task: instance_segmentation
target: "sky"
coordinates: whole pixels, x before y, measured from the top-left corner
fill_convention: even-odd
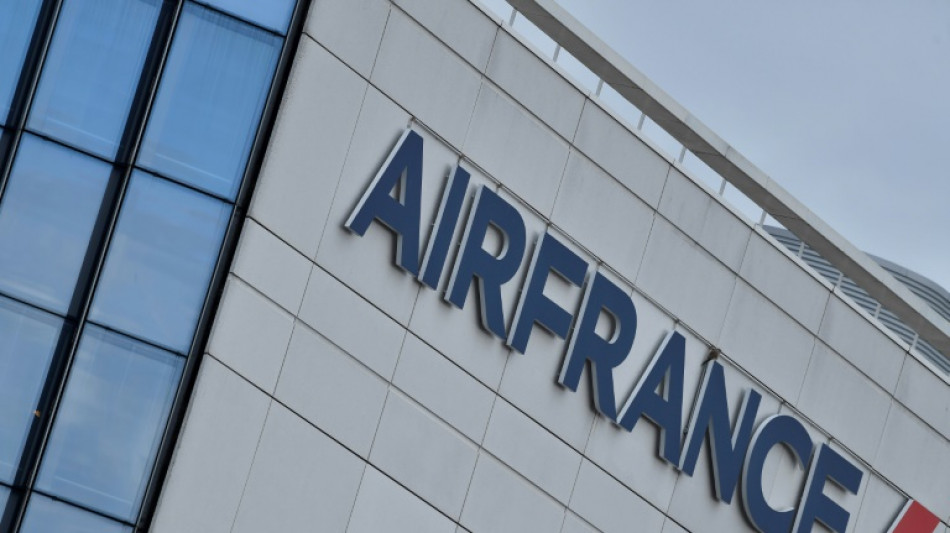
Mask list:
[[[950,289],[950,80],[950,2],[943,0],[800,0],[796,2],[761,0],[557,0],[565,8],[687,109],[859,248],[905,266]]]

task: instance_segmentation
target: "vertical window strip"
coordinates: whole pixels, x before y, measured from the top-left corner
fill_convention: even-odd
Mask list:
[[[175,28],[185,1],[165,0],[117,154],[111,177],[67,318],[60,334],[37,413],[20,464],[20,472],[12,487],[0,482],[0,509],[4,510],[0,527],[4,531],[19,531],[27,517],[34,485],[79,344],[92,301],[130,180],[150,109],[159,86],[161,70],[168,56]],[[184,367],[184,375],[177,386],[169,415],[161,431],[160,448],[149,475],[138,515],[132,520],[114,521],[118,530],[144,531],[148,529],[178,434],[210,328],[243,222],[251,192],[276,115],[276,107],[281,98],[310,0],[300,0],[293,14],[266,100],[227,226],[225,239],[217,254],[217,261]],[[0,148],[0,200],[7,184],[20,141],[26,129],[28,111],[35,94],[63,0],[44,0],[22,70]],[[68,508],[48,504],[60,500],[56,495],[37,493],[36,502],[48,508]],[[89,520],[115,519],[70,503],[69,508],[89,516]]]

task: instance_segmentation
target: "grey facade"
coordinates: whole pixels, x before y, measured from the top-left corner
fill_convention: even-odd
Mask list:
[[[903,285],[822,222],[549,0],[288,0],[272,4],[241,0],[108,0],[13,0],[0,24],[0,42],[20,44],[0,64],[0,368],[0,508],[0,530],[14,532],[489,532],[728,532],[765,529],[751,510],[760,495],[767,510],[805,521],[795,531],[828,531],[804,510],[822,498],[845,514],[846,532],[886,532],[912,501],[937,518],[936,533],[950,533],[950,381],[939,352],[950,345],[946,315],[917,298],[919,279],[886,263]],[[447,253],[429,287],[402,264],[403,236],[377,214],[364,233],[349,224],[412,135],[421,135],[422,155],[403,166],[388,202],[410,205],[415,161],[421,162],[419,238],[427,266],[445,227]],[[494,218],[472,237],[484,198],[522,224],[526,245],[500,286],[501,334],[488,327],[495,294],[468,275],[465,305],[447,302],[466,250],[492,262],[508,257],[516,233]],[[541,271],[543,304],[569,315],[565,328],[530,323],[526,350],[511,347],[547,236],[564,247],[558,253],[586,266],[582,276]],[[611,367],[588,353],[574,391],[564,375],[581,330],[609,346],[631,322],[608,305],[590,308],[596,282],[636,311],[632,347]],[[717,492],[727,454],[714,451],[701,414],[721,369],[723,406],[736,437],[719,443],[768,452],[737,451],[732,502]],[[795,233],[771,230],[742,213],[695,173],[689,161],[702,161]],[[622,427],[641,395],[674,406],[675,432],[648,414]],[[762,437],[775,419],[794,421],[809,449]],[[554,40],[553,59],[511,25],[530,20]],[[819,470],[820,456],[838,458],[860,476],[856,486]],[[682,151],[670,155],[645,133],[644,121],[665,130]],[[55,184],[67,179],[100,187],[83,212],[82,197]],[[649,382],[669,347],[684,362]],[[114,53],[121,68],[77,68]],[[663,445],[677,437],[681,457],[664,461]],[[639,120],[615,108],[617,98],[644,111]],[[787,243],[802,235],[819,263]],[[460,168],[470,178],[451,209]],[[700,445],[694,471],[685,466],[691,443]],[[83,34],[87,48],[56,43]],[[124,36],[139,47],[100,44]],[[152,33],[130,31],[138,15]],[[28,166],[59,165],[50,172],[25,172]],[[33,366],[32,381],[21,379],[24,360]],[[611,384],[613,405],[604,406],[604,383]],[[576,81],[585,67],[594,84]]]
[[[314,0],[154,525],[154,531],[716,531],[751,531],[740,502],[718,503],[710,487],[709,457],[704,452],[692,477],[658,458],[656,426],[641,422],[629,434],[595,412],[586,375],[576,393],[556,383],[566,342],[535,328],[525,355],[516,353],[481,329],[475,304],[456,309],[393,264],[393,234],[377,223],[361,238],[342,226],[404,129],[410,127],[424,136],[423,226],[432,222],[447,175],[458,162],[473,175],[466,200],[482,184],[518,208],[532,241],[546,229],[630,293],[638,311],[638,335],[630,356],[613,374],[624,399],[665,333],[674,328],[687,338],[686,403],[691,407],[703,362],[712,351],[726,367],[731,407],[751,388],[764,394],[758,419],[783,412],[803,421],[815,443],[828,443],[865,472],[857,494],[826,489],[851,515],[847,531],[885,531],[909,497],[920,502],[946,522],[950,517],[950,428],[946,414],[950,401],[947,377],[838,290],[668,157],[513,33],[502,18],[468,0]],[[806,474],[779,452],[765,466],[766,495],[775,506],[796,504]],[[554,299],[576,309],[581,290],[558,286]],[[502,296],[511,313],[528,260]]]

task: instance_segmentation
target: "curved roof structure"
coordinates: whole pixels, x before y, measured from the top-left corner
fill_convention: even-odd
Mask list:
[[[871,296],[860,286],[833,265],[816,251],[786,229],[770,226],[763,226],[764,230],[833,284],[838,287],[866,311],[945,372],[950,374],[950,359],[903,322],[896,314]],[[907,268],[887,260],[867,254],[876,262],[945,319],[950,320],[950,293],[935,282]]]

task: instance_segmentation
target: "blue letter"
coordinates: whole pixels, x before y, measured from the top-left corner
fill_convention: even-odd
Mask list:
[[[446,183],[442,198],[426,252],[422,264],[419,280],[431,288],[437,288],[439,277],[441,276],[451,243],[451,238],[457,225],[465,195],[470,179],[470,174],[459,166],[456,166]]]
[[[622,363],[628,355],[636,333],[637,321],[636,309],[631,297],[598,271],[588,285],[583,298],[580,317],[571,338],[558,380],[561,385],[576,391],[586,361],[590,360],[595,408],[610,420],[616,420],[616,402],[613,387],[612,369]],[[602,310],[612,316],[614,325],[612,338],[608,341],[596,334],[595,328]]]
[[[344,226],[362,237],[373,220],[378,220],[395,233],[397,238],[396,257],[397,265],[413,275],[417,275],[419,267],[422,165],[423,153],[423,138],[409,128],[403,134],[351,214]],[[390,194],[399,183],[399,201]]]
[[[794,453],[800,467],[804,470],[806,460],[810,457],[813,446],[811,439],[803,425],[793,417],[786,415],[774,415],[761,423],[752,439],[752,443],[746,458],[743,473],[742,495],[747,516],[752,524],[762,533],[789,533],[795,517],[795,509],[776,510],[770,507],[764,495],[762,484],[762,471],[765,460],[770,450],[777,444],[782,444]]]
[[[752,433],[761,395],[752,389],[748,390],[740,409],[735,429],[731,429],[723,366],[718,361],[710,359],[705,366],[703,380],[696,399],[686,436],[686,446],[681,466],[681,470],[689,476],[693,475],[704,437],[708,439],[716,497],[726,503],[731,503],[742,470],[742,461],[746,454]]]
[[[805,495],[793,529],[797,533],[806,533],[812,530],[813,523],[818,520],[831,530],[840,533],[845,533],[850,517],[849,513],[825,495],[823,491],[826,480],[830,480],[852,494],[857,494],[864,473],[823,442],[815,455],[805,486]]]
[[[528,281],[522,293],[516,311],[511,334],[507,343],[521,353],[525,352],[534,322],[544,327],[562,339],[566,338],[569,331],[573,315],[556,304],[542,293],[548,278],[549,272],[554,271],[567,281],[579,287],[583,284],[588,265],[586,262],[549,234],[545,233],[539,240],[527,275]]]
[[[482,325],[501,339],[506,339],[507,333],[501,296],[501,286],[515,275],[522,261],[525,247],[526,232],[523,220],[517,210],[493,192],[482,186],[477,191],[474,203],[462,240],[462,249],[456,262],[447,288],[446,299],[459,308],[463,307],[473,278],[478,278]],[[482,248],[489,226],[494,226],[503,235],[504,245],[500,257],[496,257]]]
[[[620,414],[619,424],[628,431],[632,431],[641,416],[648,418],[660,428],[660,452],[662,457],[674,465],[678,465],[681,445],[685,355],[685,338],[674,330],[667,335],[628,399]],[[662,386],[662,395],[656,391]]]

